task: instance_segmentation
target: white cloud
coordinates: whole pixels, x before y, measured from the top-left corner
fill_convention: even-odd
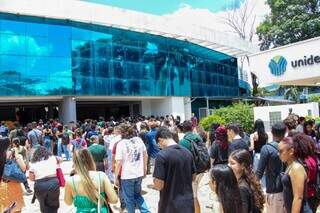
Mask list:
[[[226,33],[227,32],[231,33],[232,29],[228,27],[224,22],[223,24],[223,18],[228,16],[229,10],[220,12],[214,13],[207,9],[192,8],[189,4],[181,4],[178,10],[171,14],[167,14],[163,16],[169,21],[179,25],[191,25],[189,26],[195,25],[213,29],[213,30],[222,32]],[[255,28],[262,22],[265,16],[269,12],[269,8],[263,0],[245,0],[248,1],[249,8],[253,8],[253,14],[256,15]],[[257,44],[258,40],[256,35],[254,38],[254,43]],[[253,16],[249,21],[251,24]],[[240,6],[243,7],[244,3]]]

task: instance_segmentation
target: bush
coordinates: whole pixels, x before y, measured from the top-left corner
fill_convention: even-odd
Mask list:
[[[202,119],[201,118],[200,124],[206,131],[210,131],[211,126],[213,123],[226,124],[225,119],[219,116],[214,114],[215,115],[211,115]]]
[[[320,100],[320,95],[310,95],[308,98],[308,102],[318,102],[319,104]]]
[[[245,132],[250,133],[253,131],[254,120],[253,105],[251,105],[244,103],[240,102],[238,103],[234,103],[233,105],[215,110],[214,115],[206,117],[200,121],[200,125],[203,126],[204,129],[208,131],[213,123],[215,122],[223,124],[236,123],[237,123],[241,124]]]

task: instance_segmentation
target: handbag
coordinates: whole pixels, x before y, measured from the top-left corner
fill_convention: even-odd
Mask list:
[[[64,187],[65,185],[65,180],[64,175],[61,168],[60,167],[58,162],[58,158],[57,160],[56,158],[57,162],[56,175],[58,179],[59,185],[60,187]]]
[[[25,174],[21,169],[17,163],[14,159],[11,159],[6,161],[3,172],[2,179],[12,181],[23,183],[27,181],[26,175]]]

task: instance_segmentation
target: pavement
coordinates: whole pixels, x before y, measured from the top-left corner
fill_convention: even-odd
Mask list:
[[[209,180],[208,172],[206,173],[200,182],[198,194],[198,198],[201,205],[201,213],[218,213],[218,205],[216,197],[214,193],[210,189],[208,184]],[[142,194],[151,212],[152,213],[157,213],[158,207],[159,196],[159,192],[151,188],[153,180],[152,175],[147,175],[147,177],[143,179],[142,186]],[[32,195],[24,195],[25,204],[25,208],[21,211],[24,213],[40,213],[39,204],[37,199],[34,204],[31,204]],[[65,189],[61,188],[60,195],[60,204],[59,213],[67,213],[76,212],[74,206],[68,206],[63,202],[64,194],[64,190]],[[71,162],[64,161],[61,165],[62,170],[65,175],[66,179],[71,170],[72,166]],[[119,209],[120,203],[111,206],[115,213],[119,213]],[[29,181],[31,189],[33,189],[33,181]],[[138,210],[135,212],[139,212]]]

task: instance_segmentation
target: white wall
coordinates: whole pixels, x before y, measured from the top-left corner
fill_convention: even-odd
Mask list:
[[[190,119],[191,117],[191,105],[190,101],[186,102],[184,97],[167,97],[162,99],[144,100],[141,101],[141,111],[142,115],[147,116],[153,115],[158,116],[173,115],[174,117],[179,116],[180,116],[181,120]]]
[[[305,55],[308,59],[311,55],[320,57],[320,37],[319,37],[284,46],[266,51],[255,54],[249,56],[250,64],[250,70],[258,76],[259,82],[262,84],[259,86],[264,86],[272,83],[276,83],[290,85],[315,85],[319,79],[315,79],[320,77],[320,63],[315,63],[311,65],[296,67],[292,67],[291,62],[301,59],[304,59]],[[276,56],[282,56],[286,59],[287,63],[286,70],[284,74],[280,76],[276,76],[271,73],[269,66],[270,60]]]
[[[281,120],[283,120],[287,117],[289,113],[289,109],[292,108],[292,113],[296,114],[300,116],[307,116],[308,114],[308,110],[311,110],[311,116],[319,116],[319,104],[315,102],[311,102],[313,103],[300,104],[284,105],[274,106],[254,107],[254,120],[260,119],[264,121],[266,123],[270,122],[269,112],[281,112]],[[267,129],[270,127],[266,127]]]

